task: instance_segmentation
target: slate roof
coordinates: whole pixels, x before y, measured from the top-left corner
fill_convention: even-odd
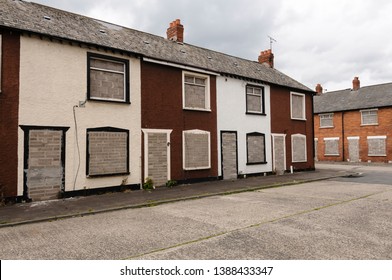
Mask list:
[[[128,52],[145,57],[183,65],[216,72],[222,74],[233,75],[257,80],[272,84],[279,85],[306,92],[313,92],[311,89],[277,70],[254,61],[243,59],[192,45],[173,42],[162,37],[143,32],[91,18],[38,4],[19,0],[0,0],[0,26],[16,30],[49,36],[53,38],[68,40]]]
[[[356,91],[349,89],[324,93],[321,95],[314,96],[314,113],[324,113],[355,110],[378,108],[392,106],[392,83],[385,83],[387,84],[382,84],[362,87]]]

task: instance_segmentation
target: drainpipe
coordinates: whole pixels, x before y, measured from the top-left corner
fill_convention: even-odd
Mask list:
[[[344,112],[342,112],[342,161],[345,162],[345,138],[344,123]]]

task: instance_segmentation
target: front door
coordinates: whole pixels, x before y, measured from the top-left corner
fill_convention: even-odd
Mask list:
[[[273,169],[278,175],[282,175],[286,169],[286,159],[285,138],[285,134],[273,134],[272,136],[273,148]]]
[[[64,190],[65,172],[65,133],[69,128],[55,127],[45,127],[21,126],[25,134],[24,139],[24,149],[25,153],[24,166],[24,198],[28,200],[46,200],[59,198]]]
[[[237,165],[237,132],[221,132],[221,140],[222,172],[223,178],[224,180],[237,179],[238,170]]]
[[[352,162],[359,162],[359,137],[349,137],[347,138],[348,140],[349,156],[349,160]]]
[[[173,130],[147,129],[143,129],[144,137],[144,177],[152,179],[155,186],[161,186],[165,185],[170,178],[170,134]]]

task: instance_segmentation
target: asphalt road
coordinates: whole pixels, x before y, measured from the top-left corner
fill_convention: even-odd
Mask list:
[[[360,176],[276,188],[230,195],[212,197],[188,201],[184,201],[147,208],[133,209],[43,223],[32,224],[0,229],[0,259],[388,259],[392,259],[392,167],[376,167],[326,166],[320,168],[356,168]]]

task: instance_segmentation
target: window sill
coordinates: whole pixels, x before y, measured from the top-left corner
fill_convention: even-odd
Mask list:
[[[302,121],[307,121],[306,117],[305,119],[294,118],[291,118],[291,120]]]
[[[190,168],[182,168],[186,171],[193,171],[202,170],[206,170],[211,169],[210,165],[209,167],[204,167]]]
[[[255,115],[262,116],[266,116],[266,114],[265,113],[257,112],[246,112],[246,115]]]
[[[266,164],[269,162],[257,162],[253,163],[246,163],[246,165],[257,165]]]
[[[373,123],[375,124],[361,124],[361,128],[363,126],[376,126],[380,125],[377,123]]]
[[[92,102],[110,103],[122,104],[126,104],[128,105],[132,103],[129,101],[112,100],[102,99],[89,98],[88,100],[87,98],[87,101]]]
[[[320,129],[327,129],[336,128],[333,126],[325,126],[321,127],[320,125]]]
[[[380,155],[382,154],[378,155],[367,155],[370,157],[385,157],[388,155],[384,154]]]
[[[88,175],[85,177],[90,178],[96,178],[105,177],[120,176],[129,175],[132,173],[128,172],[124,172],[122,173],[118,173],[104,174]]]
[[[192,111],[207,112],[211,112],[211,109],[194,108],[190,108],[184,107],[183,110],[188,111]]]
[[[337,157],[341,155],[338,154],[324,154],[325,157]]]

